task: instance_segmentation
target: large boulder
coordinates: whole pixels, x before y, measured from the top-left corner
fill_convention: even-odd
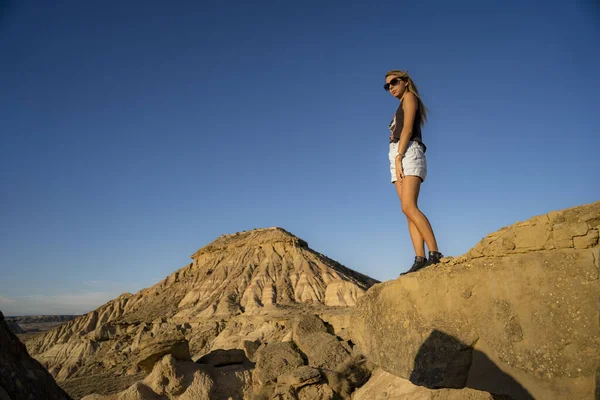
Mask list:
[[[10,330],[4,318],[2,312],[0,312],[0,399],[5,400],[35,400],[39,399],[56,400],[69,400],[70,398],[56,383],[47,370],[37,361],[32,358],[27,351],[25,346]]]
[[[258,350],[257,360],[253,376],[253,379],[256,384],[261,385],[276,381],[277,377],[292,371],[305,363],[293,344],[289,342],[280,342],[278,343],[271,343],[266,345]]]
[[[239,364],[216,368],[214,368],[210,371],[215,383],[212,395],[212,399],[241,399],[246,398],[252,391],[252,366]]]
[[[181,400],[209,400],[213,398],[215,382],[206,368],[211,368],[202,366],[193,362],[177,360],[169,353],[156,363],[151,373],[142,380],[135,383],[125,390],[111,395],[102,395],[94,394],[85,397],[81,400],[162,400],[166,399]]]
[[[285,374],[281,375],[277,378],[277,383],[280,384],[290,385],[296,389],[300,388],[300,387],[317,383],[321,380],[321,374],[319,370],[315,368],[308,366],[302,366],[294,370]]]
[[[248,361],[248,360],[243,349],[217,349],[203,356],[195,362],[199,364],[208,364],[216,367],[220,367],[230,365],[234,365],[241,364]]]
[[[295,321],[293,329],[293,337],[300,350],[307,356],[309,365],[318,368],[333,369],[348,358],[349,353],[336,337],[328,333],[326,328],[322,321],[317,317],[313,315],[303,315]]]
[[[137,365],[147,373],[151,372],[156,362],[166,355],[171,354],[175,359],[183,361],[191,361],[188,341],[180,334],[171,334],[173,335],[162,336],[158,336],[140,345]]]
[[[429,388],[468,387],[515,398],[572,399],[593,398],[597,371],[600,366],[600,326],[598,316],[600,300],[598,231],[600,227],[600,202],[541,216],[501,230],[485,238],[466,255],[381,284],[373,286],[360,301],[354,313],[351,331],[352,340],[370,360],[388,372]]]
[[[250,362],[255,362],[256,360],[256,353],[260,346],[260,341],[256,340],[252,341],[248,340],[244,340],[241,346],[243,350],[245,355]]]

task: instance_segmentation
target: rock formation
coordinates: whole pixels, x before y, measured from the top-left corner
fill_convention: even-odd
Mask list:
[[[93,311],[29,340],[27,344],[29,351],[46,366],[59,382],[109,374],[123,378],[152,370],[154,363],[167,353],[184,362],[187,354],[195,360],[216,350],[241,349],[269,341],[279,341],[292,334],[292,320],[306,312],[319,315],[330,322],[331,329],[344,330],[349,310],[371,285],[377,281],[356,272],[310,249],[306,242],[279,228],[268,228],[222,236],[192,255],[192,263],[172,274],[158,284],[134,294],[124,294]]]
[[[596,376],[600,363],[600,330],[598,314],[600,306],[599,262],[600,202],[544,215],[502,229],[486,237],[464,256],[454,259],[444,259],[443,263],[397,279],[376,285],[362,298],[354,312],[351,339],[372,362],[391,374],[429,388],[473,388],[520,399],[592,399],[597,388]]]
[[[456,389],[429,389],[423,386],[418,386],[405,379],[399,377],[386,372],[379,368],[373,372],[370,380],[363,386],[358,389],[353,393],[352,400],[370,400],[374,399],[389,400],[496,400],[501,397],[490,393],[467,388],[462,390]]]
[[[68,400],[70,398],[56,383],[47,370],[29,355],[25,347],[13,333],[9,330],[3,315],[0,311],[0,399],[5,400],[37,400],[41,399],[50,400]]]
[[[252,363],[237,350],[219,350],[200,359],[194,363],[176,360],[172,355],[167,355],[154,365],[153,373],[119,393],[105,396],[97,395],[86,396],[83,400],[146,400],[168,398],[174,400],[223,400],[234,399],[257,400],[265,399],[316,400],[353,399],[444,399],[493,399],[489,393],[471,389],[453,390],[430,390],[416,386],[408,381],[379,370],[371,377],[373,366],[359,353],[353,353],[350,344],[328,333],[323,321],[313,315],[303,315],[294,320],[293,337],[297,339],[304,336],[322,339],[323,345],[309,355],[294,341],[275,341],[262,344],[256,352],[256,362]],[[327,351],[337,347],[332,343],[337,343],[342,350],[343,358],[338,351]],[[224,361],[237,363],[218,368],[214,365],[223,365]],[[326,354],[317,354],[324,349]],[[405,397],[395,397],[401,393]],[[316,363],[324,365],[317,368]]]
[[[443,259],[441,263],[381,284],[310,249],[304,241],[277,227],[223,236],[192,255],[193,262],[152,287],[132,295],[127,293],[95,310],[27,342],[28,348],[57,378],[60,384],[87,400],[206,399],[282,400],[383,399],[588,399],[599,395],[597,378],[600,367],[600,248],[599,244],[600,202],[532,218],[489,235],[463,256]]]
[[[152,371],[144,380],[135,383],[127,389],[117,394],[104,396],[95,394],[84,397],[83,400],[147,400],[154,399],[158,400],[167,398],[181,400],[210,400],[214,398],[216,393],[215,381],[204,367],[191,361],[177,361],[172,355],[167,355],[155,365]]]

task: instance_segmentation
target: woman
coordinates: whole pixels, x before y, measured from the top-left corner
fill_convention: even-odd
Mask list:
[[[431,226],[426,216],[418,209],[417,202],[421,184],[427,175],[426,148],[422,140],[421,127],[426,123],[427,111],[414,84],[407,71],[393,70],[386,73],[384,89],[399,100],[400,104],[389,127],[390,131],[389,157],[390,163],[391,180],[394,184],[401,203],[402,211],[406,216],[408,221],[408,228],[416,255],[413,266],[406,272],[399,275],[417,271],[427,266],[438,263],[443,256],[438,250],[436,239]],[[425,258],[425,242],[429,251],[429,259]]]

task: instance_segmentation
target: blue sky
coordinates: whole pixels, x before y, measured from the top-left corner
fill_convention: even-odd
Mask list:
[[[599,129],[600,13],[591,2],[563,1],[425,1],[414,3],[347,1],[268,2],[85,2],[69,2],[0,1],[0,167],[0,309],[6,314],[85,313],[122,293],[148,287],[189,262],[190,255],[222,234],[277,225],[306,240],[312,248],[379,280],[393,279],[413,263],[413,249],[388,170],[388,124],[398,104],[381,88],[388,69],[408,69],[431,113],[422,133],[428,148],[429,173],[418,204],[431,221],[443,254],[455,256],[465,253],[489,232],[539,214],[600,200],[598,168]]]

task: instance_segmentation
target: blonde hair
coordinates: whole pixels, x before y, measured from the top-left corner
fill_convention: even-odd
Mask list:
[[[415,84],[408,74],[408,71],[396,70],[391,70],[386,73],[385,78],[392,76],[399,78],[407,83],[407,88],[408,92],[412,92],[417,98],[418,102],[418,110],[420,114],[420,125],[423,126],[427,119],[427,114],[428,110],[424,104],[420,96],[417,88]]]

